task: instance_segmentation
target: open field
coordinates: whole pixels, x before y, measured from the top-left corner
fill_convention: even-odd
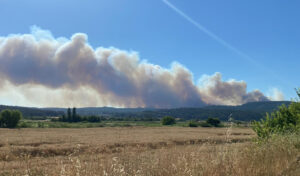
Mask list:
[[[294,145],[294,140],[278,139],[275,141],[265,144],[255,144],[252,140],[255,136],[254,132],[248,128],[195,128],[173,127],[107,127],[103,128],[82,128],[78,129],[68,128],[52,128],[0,129],[0,175],[296,175],[300,173],[297,158],[300,154],[297,145],[300,149],[300,142]]]

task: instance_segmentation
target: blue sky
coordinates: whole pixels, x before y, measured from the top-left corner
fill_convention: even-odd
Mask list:
[[[30,32],[30,26],[35,25],[48,30],[56,37],[69,37],[78,32],[87,33],[89,43],[94,47],[102,46],[107,47],[113,46],[120,49],[137,51],[142,59],[146,59],[151,63],[157,64],[168,68],[173,61],[177,61],[185,66],[193,73],[195,82],[204,74],[212,75],[216,72],[222,73],[224,80],[233,79],[246,81],[248,85],[248,90],[258,89],[265,93],[272,88],[276,87],[284,93],[286,100],[295,97],[294,88],[299,87],[300,43],[300,33],[299,12],[300,1],[293,0],[289,1],[277,0],[251,0],[246,1],[234,0],[219,1],[213,0],[206,1],[192,0],[187,1],[181,0],[169,0],[173,4],[191,18],[199,23],[225,41],[252,58],[257,64],[251,63],[209,36],[182,17],[160,0],[87,0],[83,1],[65,0],[41,0],[1,0],[0,5],[0,36],[6,36],[10,34]]]

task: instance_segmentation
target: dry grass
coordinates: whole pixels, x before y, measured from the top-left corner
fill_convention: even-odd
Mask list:
[[[172,127],[125,127],[123,128],[49,129],[22,129],[18,130],[0,129],[0,175],[159,175],[163,176],[176,175],[180,176],[187,175],[281,175],[299,175],[300,171],[300,166],[296,159],[300,154],[294,140],[283,138],[278,138],[267,143],[261,144],[256,144],[250,140],[255,136],[251,129],[241,128],[194,128]]]

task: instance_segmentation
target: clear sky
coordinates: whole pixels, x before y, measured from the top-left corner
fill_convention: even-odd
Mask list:
[[[246,81],[249,90],[259,89],[266,94],[273,88],[281,90],[287,100],[296,96],[294,89],[300,85],[300,25],[299,21],[300,13],[300,1],[296,0],[285,1],[281,0],[228,0],[224,1],[216,0],[168,0],[188,16],[224,41],[250,57],[255,63],[251,62],[205,33],[160,0],[57,0],[0,0],[0,37],[18,33],[22,34],[30,32],[30,26],[35,25],[48,30],[56,37],[65,37],[70,38],[74,33],[81,32],[87,34],[90,45],[94,47],[102,46],[107,47],[113,46],[120,49],[137,51],[142,59],[146,59],[149,62],[169,68],[172,61],[177,61],[189,69],[193,74],[195,83],[203,74],[213,75],[216,71],[222,73],[224,81],[232,78]]]

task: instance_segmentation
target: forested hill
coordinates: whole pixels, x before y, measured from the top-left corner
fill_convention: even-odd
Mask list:
[[[149,116],[154,113],[156,114],[156,117],[160,117],[168,115],[178,118],[191,119],[197,119],[202,120],[206,119],[210,117],[217,117],[223,121],[227,121],[230,115],[236,120],[249,121],[254,120],[258,120],[264,117],[267,112],[271,112],[277,109],[282,104],[288,105],[292,102],[288,101],[270,101],[266,102],[253,102],[238,106],[208,106],[201,108],[187,108],[165,109],[159,110],[156,112],[147,111],[142,113],[149,115]]]
[[[267,112],[271,112],[277,109],[280,105],[284,104],[288,105],[292,102],[286,101],[269,101],[265,102],[253,102],[238,106],[219,106],[215,105],[198,108],[183,108],[165,109],[143,108],[123,108],[101,107],[97,107],[77,108],[77,113],[80,115],[95,115],[107,117],[120,118],[161,118],[165,116],[172,116],[176,118],[186,119],[187,120],[192,119],[196,119],[203,120],[209,117],[215,117],[219,118],[223,121],[227,121],[230,115],[230,113],[235,120],[241,120],[245,121],[258,120],[262,118]],[[17,109],[21,111],[25,117],[40,116],[60,116],[68,110],[65,108],[32,108],[12,106],[0,106],[0,110],[7,109]]]
[[[83,115],[97,115],[109,117],[120,118],[161,118],[168,115],[176,118],[187,119],[196,119],[203,120],[209,117],[215,117],[219,118],[224,121],[228,120],[229,115],[232,114],[232,117],[236,120],[250,121],[251,120],[258,120],[262,118],[267,112],[271,112],[277,109],[280,105],[284,104],[288,105],[292,102],[288,101],[267,101],[265,102],[253,102],[238,106],[223,106],[217,105],[209,106],[198,108],[183,108],[165,109],[143,108],[119,108],[105,107],[77,108],[78,114]],[[49,108],[46,110],[53,110],[66,111],[66,109]]]
[[[27,107],[13,106],[0,105],[0,111],[4,110],[5,109],[12,109],[21,111],[23,115],[25,118],[30,117],[42,117],[53,116],[60,116],[65,113],[62,111],[56,111],[43,109]]]
[[[251,110],[267,112],[271,112],[275,110],[279,106],[283,104],[288,105],[292,102],[288,101],[265,101],[263,102],[251,102],[238,106],[229,106],[213,105],[205,107],[205,108],[218,109],[228,109],[245,110]]]

